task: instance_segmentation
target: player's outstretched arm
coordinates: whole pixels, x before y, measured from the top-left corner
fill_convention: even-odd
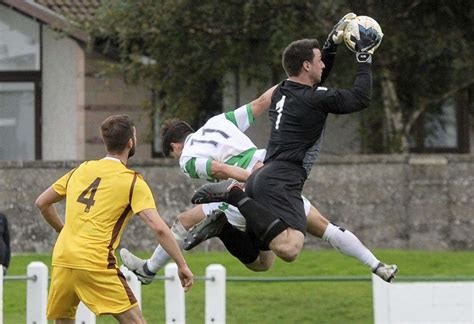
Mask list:
[[[383,37],[383,33],[371,28],[359,33],[359,39],[355,41],[355,47],[356,57],[358,64],[357,72],[353,88],[351,89],[342,89],[329,91],[327,95],[321,97],[320,107],[327,112],[339,114],[344,114],[359,111],[366,108],[370,105],[372,93],[372,72],[371,70],[372,56],[377,48],[378,48]]]
[[[336,23],[331,31],[328,36],[325,42],[321,51],[322,56],[322,60],[325,66],[321,78],[319,85],[322,85],[329,75],[333,65],[335,58],[338,45],[342,43],[343,39],[344,30],[347,25],[352,19],[356,18],[356,14],[352,13],[349,13],[344,16]]]
[[[159,243],[168,254],[176,263],[178,267],[178,272],[183,288],[187,291],[193,286],[193,274],[187,265],[179,247],[171,231],[167,225],[162,219],[156,209],[151,208],[140,211],[138,215],[154,232]]]
[[[58,214],[56,209],[54,203],[61,201],[64,197],[60,195],[51,187],[46,190],[36,199],[35,204],[40,210],[41,214],[48,223],[50,225],[59,233],[63,229],[64,225]]]
[[[261,96],[250,103],[253,115],[256,118],[261,115],[264,111],[268,110],[269,107],[271,103],[271,98],[274,91],[277,86],[278,85],[274,85],[274,86],[264,92]]]

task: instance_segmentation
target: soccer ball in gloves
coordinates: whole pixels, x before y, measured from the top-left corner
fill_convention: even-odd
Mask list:
[[[349,21],[345,28],[343,38],[346,45],[351,51],[359,53],[360,52],[372,52],[379,47],[383,36],[383,34],[380,26],[376,20],[370,17],[366,16],[357,16],[357,17]]]

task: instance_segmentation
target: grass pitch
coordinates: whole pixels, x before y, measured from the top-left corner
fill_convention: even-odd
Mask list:
[[[370,282],[304,282],[282,283],[262,283],[228,282],[226,303],[227,323],[373,323],[372,296],[372,287]],[[370,271],[355,260],[344,256],[334,251],[304,251],[296,261],[290,264],[277,260],[273,268],[265,273],[254,273],[246,269],[235,259],[225,252],[204,253],[200,252],[186,253],[186,259],[195,275],[204,275],[206,266],[212,263],[220,263],[226,267],[228,276],[278,277],[284,276],[341,275],[369,275]],[[423,275],[428,276],[474,276],[474,252],[435,252],[380,250],[375,252],[377,257],[387,263],[396,263],[399,267],[401,276]],[[24,323],[26,316],[26,281],[5,281],[4,286],[4,324]],[[164,286],[162,281],[156,281],[150,285],[142,287],[142,295],[143,311],[148,323],[164,323]],[[204,323],[204,281],[197,281],[191,291],[186,294],[186,310],[187,324]],[[50,255],[18,255],[12,257],[9,275],[25,275],[28,263],[32,261],[41,261],[50,266]],[[117,323],[112,317],[102,317],[97,319],[97,323]],[[148,255],[140,252],[140,256],[144,257]]]

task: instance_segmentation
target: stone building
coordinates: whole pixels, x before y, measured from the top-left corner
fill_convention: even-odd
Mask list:
[[[87,5],[73,2],[54,5],[54,1],[4,1],[0,6],[0,133],[1,140],[0,160],[79,160],[100,157],[103,153],[103,146],[98,133],[98,125],[108,114],[125,113],[130,115],[140,124],[138,137],[149,138],[150,122],[147,113],[142,107],[145,102],[150,100],[151,93],[146,86],[128,86],[120,75],[100,77],[101,62],[109,60],[98,52],[86,50],[87,35],[79,30],[66,37],[57,31],[68,27],[65,15],[75,15],[79,17],[91,16],[100,3],[91,0]],[[152,152],[150,139],[139,148],[137,153],[139,158],[151,158]]]

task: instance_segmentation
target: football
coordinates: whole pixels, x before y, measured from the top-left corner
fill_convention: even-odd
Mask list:
[[[370,17],[366,16],[357,16],[348,23],[344,31],[344,35],[343,36],[344,42],[349,49],[354,52],[360,52],[364,47],[364,41],[361,42],[361,34],[366,35],[374,35],[374,37],[380,36],[380,40],[383,37],[383,34],[380,26],[376,20]],[[381,41],[373,48],[375,49],[379,46]]]

